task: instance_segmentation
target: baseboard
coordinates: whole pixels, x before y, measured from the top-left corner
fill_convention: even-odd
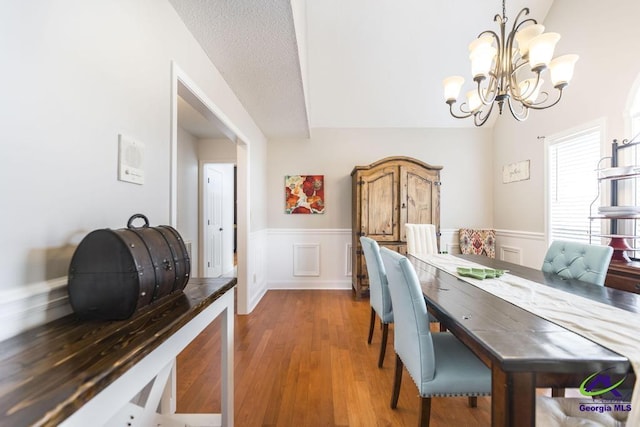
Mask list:
[[[352,281],[324,281],[320,280],[312,281],[303,281],[301,280],[297,281],[293,280],[289,281],[268,282],[268,289],[273,290],[347,290],[352,288]]]
[[[250,313],[254,310],[266,293],[268,289],[268,287],[263,285],[253,293],[249,302],[249,307],[248,313]]]

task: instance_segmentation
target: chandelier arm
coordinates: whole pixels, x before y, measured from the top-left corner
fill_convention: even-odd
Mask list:
[[[513,104],[513,102],[509,97],[508,104],[509,110],[514,118],[518,121],[523,121],[527,119],[529,112],[529,107],[525,104],[519,101],[523,108],[521,113],[516,112],[515,108]]]
[[[495,104],[496,103],[492,103],[489,108],[489,109],[484,116],[483,118],[482,113],[482,111],[478,111],[474,116],[474,125],[478,127],[482,126],[488,119],[491,114],[492,111]]]
[[[531,18],[526,19],[520,22],[518,22],[522,14],[526,11],[525,16],[529,11],[527,7],[520,12],[515,21],[511,31],[509,34],[509,40],[510,52],[513,52],[512,48],[516,33],[526,24],[530,23],[536,26],[537,22],[535,19]],[[528,60],[523,60],[523,59],[519,50],[517,51],[518,55],[517,58],[524,61],[520,65],[528,64]],[[515,61],[513,62],[514,68],[519,68]],[[512,54],[513,57],[517,57],[516,56]]]
[[[548,107],[542,107],[542,104],[546,103],[549,99],[549,93],[545,91],[541,91],[539,95],[540,101],[536,102],[530,102],[523,100],[519,100],[520,102],[528,107],[531,107],[538,106],[537,110],[538,109],[543,109]]]
[[[499,37],[497,33],[495,31],[491,30],[487,30],[480,32],[477,38],[479,38],[483,36],[484,35],[491,35],[499,44]]]
[[[454,118],[463,119],[467,118],[473,115],[473,112],[469,111],[469,112],[463,110],[462,105],[463,107],[466,103],[461,104],[460,109],[461,115],[456,114],[453,109],[453,105],[456,101],[451,101],[450,103],[448,100],[447,104],[448,102],[450,109],[450,113]]]
[[[524,67],[524,66],[529,64],[529,62],[520,58],[518,58],[522,61],[514,65],[513,72],[512,72],[514,75]]]
[[[477,93],[483,105],[489,105],[493,103],[496,98],[498,91],[498,80],[493,72],[488,75],[490,76],[488,85],[483,92],[481,85],[481,80],[477,80]],[[482,93],[485,92],[490,95],[488,98]]]
[[[532,95],[541,83],[540,82],[541,78],[540,77],[541,73],[536,71],[536,79],[535,84],[529,85],[525,89],[524,93],[519,93],[520,89],[517,81],[515,75],[515,70],[511,77],[511,84],[514,89],[512,91],[512,95],[514,99],[529,107],[533,105],[537,105],[541,104],[545,102],[547,98],[538,103],[530,102],[526,101],[527,98]]]
[[[513,29],[506,38],[504,46],[504,55],[506,56],[503,60],[503,77],[505,81],[504,83],[503,92],[511,95],[512,96],[516,95],[517,88],[516,83],[515,75],[517,71],[517,65],[514,61],[513,45],[515,38],[515,32]],[[520,13],[516,19],[516,23],[522,13],[526,11],[527,14],[529,10],[525,8]],[[514,27],[515,29],[515,22]]]
[[[482,92],[480,86],[481,79],[477,81],[478,85],[477,88],[478,94],[483,104],[487,105],[493,102],[498,94],[500,71],[501,46],[500,37],[495,31],[487,30],[479,34],[478,39],[484,35],[488,35],[492,37],[498,46],[497,57],[493,70],[489,71],[489,81],[487,85],[486,92],[488,94],[493,94],[487,98]]]
[[[527,108],[529,108],[537,110],[541,110],[552,107],[559,103],[562,97],[563,91],[561,88],[557,89],[559,93],[557,98],[553,103],[546,105],[543,106],[539,104],[541,104],[547,100],[548,98],[548,93],[544,92],[545,95],[547,95],[546,99],[539,103],[527,105]]]
[[[525,7],[519,12],[514,21],[512,32],[515,33],[516,30],[523,24],[528,21],[533,21],[534,24],[538,23],[533,18],[529,18],[525,19],[521,22],[519,22],[522,16],[527,16],[530,12],[529,7]]]
[[[536,20],[532,18],[528,18],[520,22],[518,22],[519,15],[518,17],[514,23],[513,29],[513,33],[519,31],[524,24],[530,23],[535,25],[537,22]]]

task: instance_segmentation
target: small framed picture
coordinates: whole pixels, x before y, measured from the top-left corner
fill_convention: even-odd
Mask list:
[[[530,160],[526,160],[513,163],[503,166],[503,183],[509,183],[526,180],[530,179]]]
[[[285,178],[285,214],[323,214],[325,210],[324,181],[324,175],[287,175]]]

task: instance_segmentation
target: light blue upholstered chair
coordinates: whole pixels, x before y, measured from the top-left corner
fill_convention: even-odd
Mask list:
[[[546,273],[551,273],[567,279],[574,279],[603,286],[613,251],[611,247],[607,246],[583,244],[578,242],[560,241],[553,241],[545,256],[542,267],[542,271]]]
[[[380,254],[380,249],[378,244],[375,240],[361,235],[360,239],[364,254],[369,280],[369,286],[371,313],[368,341],[369,345],[371,343],[375,324],[376,314],[380,318],[382,325],[382,338],[379,358],[378,363],[378,368],[383,366],[387,343],[388,333],[388,325],[394,321],[391,300],[388,288],[386,275]]]
[[[541,270],[546,273],[554,274],[567,279],[574,279],[598,285],[603,286],[612,255],[613,249],[608,246],[586,244],[575,242],[556,240],[550,245],[545,256]],[[563,397],[566,389],[558,387],[552,387],[552,397]]]
[[[380,252],[386,272],[394,311],[394,346],[396,354],[396,369],[391,404],[391,408],[396,408],[400,390],[403,369],[404,365],[417,386],[421,399],[421,408],[419,414],[419,426],[429,426],[431,397],[470,396],[470,405],[475,406],[477,396],[486,396],[491,394],[491,371],[463,344],[449,332],[430,333],[427,308],[416,272],[407,258],[383,247]]]

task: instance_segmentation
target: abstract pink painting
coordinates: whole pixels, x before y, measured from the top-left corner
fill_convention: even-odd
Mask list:
[[[324,175],[287,175],[285,178],[285,213],[290,214],[323,214],[325,206],[324,193]]]

